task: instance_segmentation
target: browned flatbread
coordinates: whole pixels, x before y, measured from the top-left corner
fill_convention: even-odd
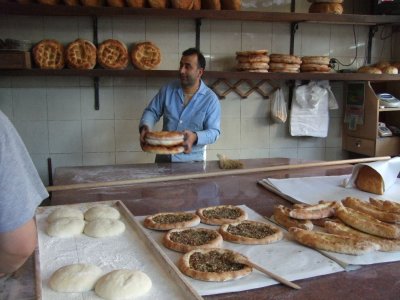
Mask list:
[[[224,240],[240,244],[269,244],[281,240],[283,237],[283,231],[276,226],[263,222],[261,222],[246,220],[238,222],[229,224],[224,224],[220,227],[219,231],[222,236]]]
[[[176,251],[185,253],[195,249],[204,248],[218,248],[222,247],[223,239],[221,235],[215,230],[208,229],[204,228],[181,228],[177,229],[173,229],[168,232],[164,235],[163,241],[163,245],[168,248]]]
[[[97,56],[96,52],[97,52],[96,46],[90,41],[81,39],[78,39],[68,45],[65,51],[65,59],[68,67],[74,69],[79,69],[84,70],[93,69],[96,64]]]
[[[387,239],[375,236],[359,231],[348,226],[342,223],[327,221],[324,226],[329,233],[341,235],[358,238],[363,240],[370,241],[379,245],[380,247],[379,251],[387,252],[394,251],[400,251],[400,240]]]
[[[117,40],[113,39],[108,39],[101,43],[98,48],[97,53],[97,58],[98,62],[103,68],[110,69],[125,69],[127,66],[129,61],[128,58],[128,53],[127,48],[125,44]]]
[[[300,59],[302,60],[302,64],[314,64],[323,65],[327,65],[330,63],[330,59],[329,56],[304,56]]]
[[[272,53],[274,54],[270,54],[270,61],[276,63],[295,64],[301,64],[302,62],[300,57],[298,56],[286,54],[282,54]]]
[[[180,228],[192,227],[196,226],[200,223],[200,219],[197,215],[193,213],[183,212],[162,212],[164,213],[159,213],[152,215],[146,217],[144,221],[144,225],[146,228],[158,230],[168,230]]]
[[[210,281],[217,281],[219,282],[237,279],[245,276],[251,273],[252,269],[250,266],[236,262],[240,259],[248,259],[239,253],[226,249],[212,248],[210,249],[201,249],[193,250],[183,255],[178,262],[178,266],[182,273],[197,280]]]
[[[335,213],[338,218],[346,224],[350,226],[363,232],[371,234],[377,236],[391,239],[395,239],[400,238],[400,227],[396,226],[396,225],[383,222],[365,213],[357,211],[353,209],[348,207],[344,207],[342,203],[338,202],[336,207],[336,211]]]
[[[377,209],[377,207],[369,203],[353,197],[348,197],[341,201],[345,205],[343,206],[349,207],[353,209],[367,214],[381,221],[391,223],[396,223],[400,222],[400,215],[399,213],[395,213],[387,212]]]
[[[238,56],[245,56],[262,55],[266,55],[268,54],[268,50],[263,49],[261,50],[253,50],[241,51],[237,51],[236,54]]]
[[[342,14],[343,12],[343,5],[339,3],[312,3],[310,7],[309,8],[309,12],[312,13],[321,13],[338,14]]]
[[[145,140],[148,144],[153,145],[171,146],[180,145],[183,143],[184,139],[184,135],[182,132],[176,131],[151,131],[146,133]]]
[[[262,55],[250,55],[244,56],[240,55],[236,57],[236,60],[241,63],[249,63],[260,62],[269,63],[270,59],[268,55],[260,54]]]
[[[183,153],[185,149],[184,146],[179,145],[175,146],[167,146],[157,145],[153,145],[145,144],[147,145],[143,145],[143,151],[155,154],[170,155],[178,154]]]
[[[213,225],[217,225],[228,224],[237,222],[242,221],[247,219],[247,214],[244,210],[239,207],[231,205],[219,205],[221,206],[216,206],[201,208],[196,211],[196,213],[200,218],[202,223]]]
[[[279,205],[274,207],[274,213],[273,215],[274,219],[278,224],[283,226],[287,229],[291,227],[298,227],[307,230],[312,230],[313,228],[313,223],[309,220],[303,220],[295,219],[289,216],[289,213],[290,209],[281,205]]]
[[[357,177],[355,181],[355,184],[357,188],[363,191],[376,194],[381,195],[384,193],[384,182],[382,176],[374,169],[368,166],[362,166],[359,170]]]
[[[168,3],[168,1],[166,0],[148,0],[148,3],[151,8],[166,8]]]
[[[195,5],[194,0],[171,0],[171,4],[172,8],[180,9],[189,10],[193,9],[194,3]]]
[[[367,66],[362,66],[364,67],[360,67],[357,71],[359,73],[378,74],[382,74],[382,72],[379,68],[375,67]]]
[[[300,219],[319,219],[333,216],[335,211],[334,212],[335,203],[337,202],[323,202],[325,203],[321,203],[304,207],[292,209],[289,213],[289,216],[293,218]]]
[[[304,72],[330,72],[331,70],[331,69],[328,65],[318,64],[313,64],[309,63],[305,64],[303,63],[300,68],[301,71]]]
[[[396,213],[400,213],[400,203],[395,202],[388,200],[377,199],[373,198],[369,198],[369,202],[376,207],[383,211],[391,212]]]
[[[32,50],[33,54],[34,61],[37,66],[42,69],[62,69],[64,66],[64,48],[62,44],[55,40],[51,39],[45,39],[36,44]]]
[[[139,69],[144,70],[150,70],[156,68],[161,62],[161,52],[159,48],[154,44],[150,42],[144,42],[140,43],[136,43],[131,52],[131,59],[134,66]]]
[[[237,70],[253,70],[264,69],[268,70],[269,68],[269,67],[268,63],[262,62],[239,62],[237,65]]]
[[[347,254],[354,255],[360,255],[372,252],[373,251],[379,250],[379,245],[375,243],[363,240],[356,238],[321,232],[313,231],[306,230],[294,227],[290,227],[289,231],[295,240],[302,244],[312,248],[328,251]]]

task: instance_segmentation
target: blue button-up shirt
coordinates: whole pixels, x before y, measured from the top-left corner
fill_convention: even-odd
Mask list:
[[[180,131],[189,130],[196,133],[198,138],[197,144],[192,147],[192,152],[188,154],[181,153],[181,154],[172,155],[171,162],[206,161],[206,145],[214,143],[218,138],[220,134],[220,120],[221,110],[219,101],[215,93],[202,81],[198,90],[186,106],[184,106],[184,94],[179,80],[176,80],[161,88],[157,95],[151,101],[143,113],[139,126],[146,125],[152,129],[163,115],[163,131]]]

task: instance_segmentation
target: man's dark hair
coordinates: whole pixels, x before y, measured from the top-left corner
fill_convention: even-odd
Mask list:
[[[195,54],[197,55],[198,61],[198,66],[201,68],[205,69],[206,65],[206,61],[204,56],[198,49],[194,48],[190,48],[184,51],[183,51],[182,55],[185,56],[189,56]]]

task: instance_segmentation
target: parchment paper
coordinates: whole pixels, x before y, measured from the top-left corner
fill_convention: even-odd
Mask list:
[[[236,251],[245,255],[252,261],[281,276],[291,281],[323,275],[343,271],[344,269],[336,263],[318,252],[287,239],[287,232],[285,232],[285,236],[283,240],[267,245],[242,245],[223,241],[223,247]],[[188,277],[189,282],[200,295],[207,295],[224,293],[241,291],[273,285],[279,283],[254,269],[250,275],[233,281],[221,282],[206,282],[192,279]],[[177,263],[182,254],[165,248],[162,244],[162,239],[165,232],[161,231],[150,230],[145,228],[153,239],[158,243],[163,251],[173,262]],[[250,220],[270,222],[246,206],[242,205],[241,207],[247,211]],[[219,226],[213,226],[201,224],[197,227],[209,228],[218,230]],[[145,216],[136,217],[142,225]]]
[[[40,207],[37,211],[36,218],[38,229],[40,263],[42,284],[42,299],[49,300],[73,299],[86,300],[102,299],[92,291],[81,293],[58,293],[50,289],[48,285],[48,281],[53,272],[65,265],[76,263],[85,263],[94,264],[99,267],[106,273],[116,269],[136,269],[144,272],[152,279],[152,288],[148,293],[140,297],[141,300],[148,299],[187,299],[187,294],[183,294],[181,290],[174,281],[172,277],[152,255],[148,248],[141,239],[136,231],[127,222],[122,216],[121,220],[126,224],[126,230],[122,235],[104,238],[93,238],[82,234],[78,236],[70,238],[59,238],[48,236],[45,231],[47,224],[47,216],[55,209],[61,206],[52,206],[50,207]],[[84,212],[89,208],[95,205],[106,204],[103,202],[67,205],[71,207],[77,208]]]

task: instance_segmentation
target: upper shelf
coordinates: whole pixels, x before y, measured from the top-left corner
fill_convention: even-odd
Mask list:
[[[400,16],[384,15],[361,15],[345,14],[339,15],[331,14],[309,13],[293,13],[271,12],[258,11],[208,10],[191,10],[169,9],[139,8],[135,8],[125,7],[121,8],[111,7],[95,7],[77,6],[32,4],[23,4],[8,2],[1,0],[0,5],[0,15],[30,15],[61,16],[115,16],[120,15],[167,17],[172,18],[203,19],[235,20],[248,21],[281,22],[312,22],[323,23],[346,24],[372,25],[387,24],[400,24]]]
[[[320,80],[343,81],[371,81],[375,82],[384,81],[400,81],[400,75],[378,74],[350,73],[266,73],[244,72],[232,71],[228,72],[216,71],[206,71],[204,76],[206,78],[243,79],[245,73],[245,79],[254,80],[268,79],[271,80]],[[171,70],[155,70],[145,71],[133,69],[119,70],[94,69],[92,70],[75,70],[71,69],[53,70],[31,69],[25,70],[0,70],[0,76],[72,76],[95,77],[171,77],[178,78],[178,72]]]

